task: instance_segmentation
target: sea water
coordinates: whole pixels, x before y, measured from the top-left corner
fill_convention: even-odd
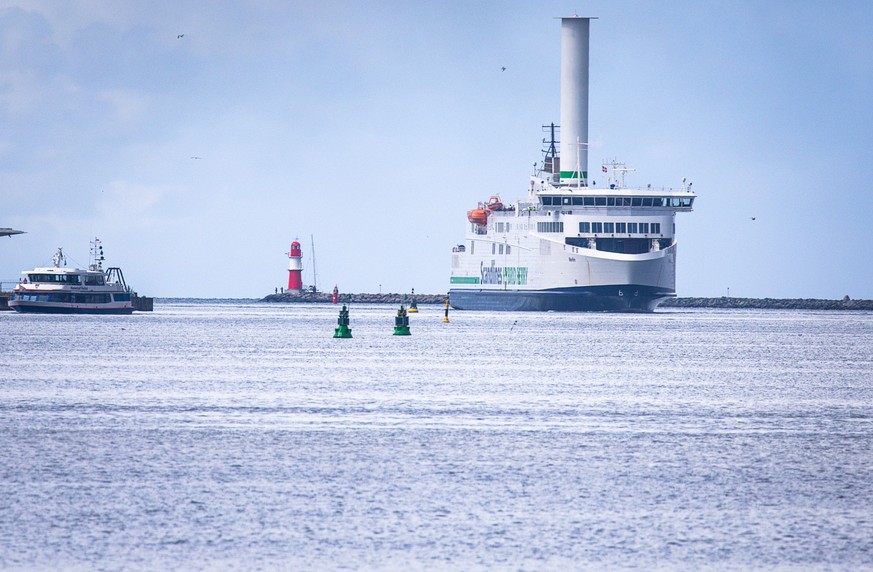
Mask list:
[[[859,312],[662,310],[650,315],[453,312],[443,324],[443,307],[429,306],[410,316],[411,336],[392,336],[396,306],[350,306],[352,339],[333,339],[338,306],[157,301],[154,312],[119,317],[0,314],[0,570],[433,569],[565,570],[570,569],[873,569],[873,314]]]

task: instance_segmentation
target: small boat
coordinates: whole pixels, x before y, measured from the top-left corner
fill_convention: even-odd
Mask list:
[[[486,208],[480,203],[479,208],[468,211],[468,222],[479,225],[487,225],[487,221],[490,211]]]
[[[486,208],[491,211],[500,211],[504,210],[504,206],[499,196],[494,195],[489,198],[488,204],[487,202]]]
[[[132,299],[135,295],[125,282],[121,268],[113,267],[103,270],[103,250],[99,239],[95,239],[91,244],[91,262],[88,269],[68,268],[62,248],[58,249],[52,259],[53,267],[39,267],[22,273],[26,277],[13,289],[13,297],[9,302],[9,307],[19,312],[60,313],[81,314],[129,314],[133,312],[134,306]]]

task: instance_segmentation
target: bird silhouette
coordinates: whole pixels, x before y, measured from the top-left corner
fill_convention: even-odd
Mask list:
[[[177,39],[179,39],[183,38],[185,34],[179,34],[178,36],[177,34]]]
[[[754,221],[755,219],[756,221],[756,217],[750,217],[750,219]]]
[[[505,71],[507,69],[504,65],[504,67],[501,67],[501,71]]]

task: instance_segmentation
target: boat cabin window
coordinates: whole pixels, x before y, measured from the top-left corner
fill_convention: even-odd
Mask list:
[[[34,273],[32,274],[28,274],[28,278],[31,283],[44,283],[49,282],[53,283],[76,284],[80,284],[80,275],[76,274],[38,274]]]
[[[694,197],[678,197],[674,198],[664,197],[629,197],[583,196],[541,196],[540,199],[543,206],[572,206],[643,207],[663,207],[690,208],[693,203]]]
[[[552,232],[561,233],[564,231],[563,224],[565,224],[561,221],[554,222],[537,222],[537,232],[542,233]]]
[[[84,275],[84,284],[89,286],[98,285],[105,285],[104,275]]]
[[[633,222],[593,222],[583,221],[578,223],[579,234],[650,234],[661,234],[661,223]]]

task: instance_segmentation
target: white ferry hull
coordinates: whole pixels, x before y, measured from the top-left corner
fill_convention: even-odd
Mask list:
[[[513,267],[499,266],[495,257],[467,257],[467,263],[459,262],[457,271],[453,273],[453,282],[460,283],[449,290],[450,306],[460,310],[534,311],[615,311],[652,312],[663,299],[675,297],[675,268],[676,244],[662,251],[635,255],[628,255],[590,251],[582,248],[552,244],[555,252],[547,256],[540,254],[519,255]],[[475,266],[479,266],[478,276],[475,276]],[[527,282],[523,286],[512,282]],[[521,277],[516,269],[524,270]]]
[[[130,314],[134,311],[132,305],[123,303],[117,304],[81,305],[73,304],[42,302],[25,302],[14,300],[9,302],[9,308],[22,313],[74,314]]]
[[[461,310],[505,311],[563,311],[652,312],[662,300],[674,296],[675,293],[659,291],[646,286],[627,284],[614,286],[558,288],[550,290],[515,290],[493,291],[449,290],[450,303],[453,308]]]

